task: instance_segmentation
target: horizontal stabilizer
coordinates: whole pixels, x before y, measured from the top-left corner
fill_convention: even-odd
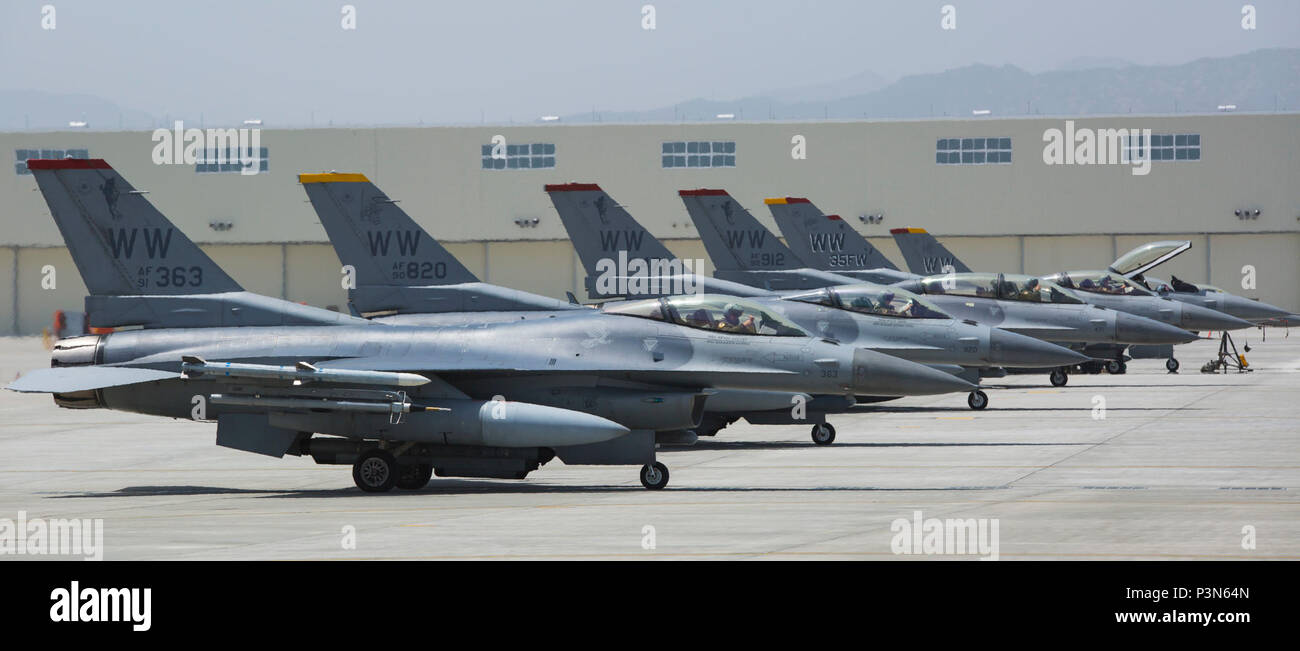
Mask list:
[[[40,369],[28,372],[10,384],[6,388],[12,391],[34,393],[66,393],[105,388],[180,377],[180,373],[150,369],[104,366],[79,366]]]

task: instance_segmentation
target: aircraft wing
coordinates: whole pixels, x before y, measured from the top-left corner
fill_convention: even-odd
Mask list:
[[[105,388],[180,377],[180,373],[153,369],[103,366],[82,366],[39,369],[26,373],[5,388],[18,392],[43,393],[64,393]]]

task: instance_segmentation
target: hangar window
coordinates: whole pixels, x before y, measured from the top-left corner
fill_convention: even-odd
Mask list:
[[[941,138],[937,140],[935,159],[937,164],[1011,164],[1011,137],[970,137],[968,138]]]
[[[207,148],[196,151],[195,173],[241,173],[246,165],[252,166],[259,173],[269,172],[269,159],[268,148],[262,147],[255,150],[249,146],[241,152],[239,147]]]
[[[556,167],[556,145],[549,143],[531,143],[527,144],[505,144],[497,145],[487,144],[481,146],[481,169],[486,170],[523,169],[547,169]]]
[[[663,143],[660,151],[662,168],[717,168],[721,167],[732,168],[736,167],[736,145],[734,141],[676,141]]]
[[[1151,161],[1195,161],[1200,160],[1201,154],[1200,134],[1151,134],[1149,144],[1143,134],[1130,135],[1125,147],[1125,153],[1129,161],[1144,160],[1149,149]]]
[[[66,158],[83,159],[89,159],[88,149],[15,149],[15,171],[17,175],[27,175],[31,173],[26,164],[27,159],[62,159]]]

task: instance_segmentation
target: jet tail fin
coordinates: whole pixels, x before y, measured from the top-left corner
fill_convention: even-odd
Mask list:
[[[783,197],[766,199],[765,201],[788,245],[800,258],[815,268],[831,271],[877,269],[899,270],[896,266],[865,238],[838,215],[825,215],[807,198]]]
[[[696,227],[717,271],[754,271],[794,270],[806,267],[803,261],[724,190],[699,189],[679,191],[679,195]]]
[[[327,325],[356,322],[334,312],[246,292],[218,265],[102,159],[32,160],[27,161],[90,294],[84,302],[92,327],[141,326],[151,328],[302,324]]]
[[[299,175],[299,179],[341,261],[355,272],[356,285],[349,290],[349,308],[357,314],[391,311],[402,313],[434,313],[506,310],[558,310],[571,308],[570,304],[551,298],[483,283],[435,239],[362,174],[319,173]]]
[[[546,184],[545,190],[550,197],[588,275],[594,277],[601,274],[603,266],[624,251],[628,260],[672,260],[677,257],[595,183]]]
[[[341,262],[355,269],[357,286],[425,286],[478,282],[478,278],[376,186],[361,174],[321,173],[299,175],[299,179]]]
[[[27,162],[88,290],[92,296],[159,295],[187,295],[242,291],[241,287],[119,174],[103,159],[34,159]]]
[[[909,270],[914,273],[925,275],[946,273],[945,267],[952,267],[952,271],[959,273],[967,273],[972,270],[960,260],[930,234],[923,229],[917,228],[895,228],[890,231],[901,251]]]

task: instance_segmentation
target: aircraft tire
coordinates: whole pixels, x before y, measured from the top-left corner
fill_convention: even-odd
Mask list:
[[[1108,373],[1113,375],[1117,375],[1123,373],[1124,363],[1117,360],[1111,360],[1106,363],[1105,368]]]
[[[817,445],[829,445],[833,443],[836,437],[836,431],[833,425],[829,423],[822,423],[813,426],[811,432],[812,441]]]
[[[981,390],[972,391],[968,396],[968,406],[974,410],[982,410],[986,408],[989,400],[987,394]]]
[[[1055,369],[1050,372],[1049,379],[1053,387],[1060,387],[1065,386],[1068,382],[1068,375],[1063,369]]]
[[[1174,373],[1178,371],[1180,364],[1178,360],[1171,357],[1166,361],[1165,366],[1169,372]]]
[[[669,481],[669,472],[667,467],[661,462],[655,462],[643,466],[640,472],[640,480],[644,487],[649,490],[659,490],[665,487]]]
[[[397,481],[398,469],[395,458],[385,450],[373,449],[362,454],[353,465],[353,478],[358,488],[365,492],[386,492],[391,490]]]

